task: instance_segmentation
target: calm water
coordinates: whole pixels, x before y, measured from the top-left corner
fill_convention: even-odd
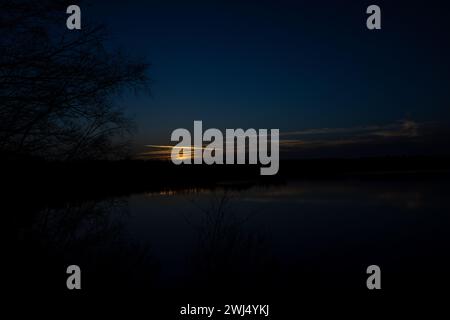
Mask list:
[[[208,293],[218,294],[230,290],[274,295],[287,290],[337,289],[365,290],[366,268],[373,263],[379,265],[383,273],[383,287],[398,291],[417,288],[437,288],[442,278],[446,278],[450,219],[450,186],[448,181],[419,181],[415,180],[375,181],[341,180],[321,181],[291,181],[283,185],[257,186],[242,189],[219,187],[213,190],[192,189],[139,194],[117,199],[81,202],[61,208],[49,208],[39,211],[30,226],[20,231],[19,244],[26,260],[39,259],[46,276],[42,278],[48,288],[64,288],[54,276],[63,266],[73,263],[82,266],[86,290],[118,290],[124,287],[136,290],[151,290]]]
[[[196,267],[213,273],[215,265],[222,271],[224,263],[234,270],[249,264],[251,269],[265,268],[259,262],[273,264],[278,273],[277,280],[282,285],[284,275],[291,276],[295,271],[333,274],[338,270],[360,273],[365,271],[364,267],[374,263],[385,267],[392,272],[409,272],[413,269],[423,273],[429,270],[423,266],[434,263],[433,268],[445,262],[448,256],[450,209],[448,183],[407,181],[376,182],[340,181],[328,181],[310,182],[293,181],[282,186],[266,187],[253,187],[245,191],[207,190],[188,190],[176,193],[143,194],[130,197],[129,202],[130,217],[126,224],[127,233],[149,245],[154,256],[162,265],[163,278],[176,285],[190,277],[190,264],[193,260]]]

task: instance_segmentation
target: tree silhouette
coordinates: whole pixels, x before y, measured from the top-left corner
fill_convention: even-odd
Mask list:
[[[2,155],[15,156],[29,155],[61,160],[110,158],[124,149],[116,143],[133,130],[133,123],[124,116],[123,109],[114,103],[114,96],[130,89],[135,90],[148,89],[149,80],[146,74],[149,65],[129,58],[118,51],[109,50],[106,46],[107,34],[102,26],[94,26],[84,23],[82,30],[71,31],[66,28],[66,9],[69,3],[62,0],[11,0],[0,2],[0,151]]]

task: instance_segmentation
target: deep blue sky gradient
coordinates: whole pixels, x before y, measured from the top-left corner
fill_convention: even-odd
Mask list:
[[[152,97],[145,96],[135,97],[126,95],[120,103],[125,104],[128,113],[136,118],[139,128],[136,145],[168,142],[172,130],[181,127],[191,128],[194,120],[203,120],[205,127],[232,128],[280,128],[282,132],[327,127],[349,127],[369,125],[383,125],[407,118],[419,122],[448,120],[450,116],[450,97],[449,42],[447,10],[444,1],[417,2],[411,1],[242,1],[141,1],[129,0],[100,2],[82,9],[86,24],[90,21],[105,23],[111,32],[111,45],[119,47],[132,56],[142,57],[151,63],[150,76],[153,80]],[[369,31],[366,27],[366,7],[374,2],[382,8],[382,31]]]

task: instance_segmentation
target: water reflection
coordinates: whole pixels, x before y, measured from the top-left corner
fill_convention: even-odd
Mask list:
[[[193,197],[190,203],[197,209],[185,215],[186,222],[194,229],[197,237],[196,247],[189,262],[194,274],[194,282],[210,289],[219,287],[223,290],[232,288],[253,287],[265,285],[272,280],[275,272],[276,264],[270,250],[269,240],[262,230],[257,230],[249,228],[252,223],[252,219],[257,212],[240,211],[238,204],[240,197],[238,193],[234,193],[226,190],[209,193],[207,204]]]
[[[36,276],[23,278],[23,285],[27,288],[45,288],[50,292],[58,292],[65,287],[65,273],[67,266],[74,264],[79,265],[83,273],[83,291],[103,291],[129,288],[150,287],[156,274],[156,265],[149,252],[148,245],[137,240],[124,233],[124,222],[129,218],[128,203],[127,199],[111,199],[98,201],[91,200],[71,203],[67,203],[62,207],[47,207],[34,213],[30,222],[18,228],[17,247],[17,265],[24,270],[17,270],[18,274],[25,273],[26,268],[32,265]]]
[[[276,185],[278,186],[260,186],[250,184],[235,190],[235,186],[221,186],[214,188],[197,188],[171,189],[144,193],[148,197],[173,196],[210,195],[213,199],[218,194],[224,192],[240,194],[238,201],[259,202],[265,203],[270,202],[279,202],[290,201],[306,203],[314,203],[321,204],[334,202],[336,203],[347,201],[365,202],[369,201],[375,204],[384,204],[405,208],[416,209],[427,204],[423,203],[427,200],[433,201],[447,191],[449,187],[445,184],[441,186],[445,189],[435,189],[440,187],[438,183],[431,183],[392,182],[388,183],[384,182],[372,183],[353,181],[308,181],[310,182],[290,181],[292,182]]]
[[[291,181],[281,185],[225,185],[210,189],[193,187],[183,190],[163,190],[116,199],[83,201],[47,206],[33,211],[18,225],[15,251],[19,274],[26,274],[28,266],[33,265],[41,276],[32,280],[36,287],[44,287],[51,291],[65,289],[65,268],[70,264],[80,264],[84,273],[84,288],[88,291],[109,291],[122,292],[124,288],[133,292],[168,291],[182,294],[231,292],[273,294],[300,288],[304,290],[339,288],[364,289],[365,267],[375,263],[381,266],[388,278],[395,278],[397,288],[408,285],[412,276],[416,278],[415,287],[427,286],[430,279],[439,279],[443,274],[436,271],[433,266],[447,267],[450,219],[448,214],[450,189],[447,181],[401,181],[317,180],[313,181]],[[29,286],[30,279],[26,277],[21,280],[23,286]]]
[[[376,262],[388,269],[399,287],[417,272],[424,280],[436,275],[431,269],[430,259],[442,266],[448,258],[447,248],[450,204],[447,199],[450,194],[449,182],[439,181],[397,180],[393,181],[337,180],[315,180],[311,181],[290,181],[282,185],[270,186],[251,186],[237,190],[226,186],[220,188],[177,191],[132,196],[130,200],[135,217],[129,227],[129,232],[140,235],[157,248],[157,254],[165,270],[163,275],[167,283],[176,278],[174,287],[189,286],[194,282],[198,288],[205,287],[216,291],[231,287],[235,288],[234,292],[251,289],[258,293],[265,285],[266,292],[296,288],[337,288],[364,289],[365,267]]]

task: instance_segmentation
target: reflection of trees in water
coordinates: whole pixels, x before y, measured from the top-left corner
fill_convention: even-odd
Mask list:
[[[61,209],[47,208],[41,211],[37,217],[35,223],[32,228],[32,236],[45,247],[52,248],[56,251],[77,250],[82,250],[86,253],[97,247],[115,240],[120,237],[121,231],[121,215],[126,214],[126,203],[122,200],[112,200],[101,202],[91,201],[68,205]]]
[[[103,290],[130,288],[135,289],[152,286],[155,264],[150,260],[147,248],[126,237],[124,231],[124,220],[128,215],[127,200],[116,199],[104,201],[87,201],[69,204],[62,208],[46,208],[35,215],[33,223],[26,230],[22,230],[22,235],[19,244],[22,254],[24,265],[38,261],[39,275],[46,288],[55,289],[63,289],[65,285],[65,270],[68,265],[73,264],[80,265],[82,272],[82,282],[84,289]]]
[[[238,286],[256,286],[271,281],[275,272],[275,262],[271,254],[267,236],[260,231],[252,230],[250,224],[251,218],[254,213],[239,212],[233,204],[234,195],[224,190],[224,192],[213,192],[209,198],[209,204],[205,207],[193,201],[198,210],[197,214],[186,216],[187,222],[195,228],[198,236],[198,247],[193,257],[192,265],[195,271],[197,284],[214,287],[219,286],[231,288]]]

